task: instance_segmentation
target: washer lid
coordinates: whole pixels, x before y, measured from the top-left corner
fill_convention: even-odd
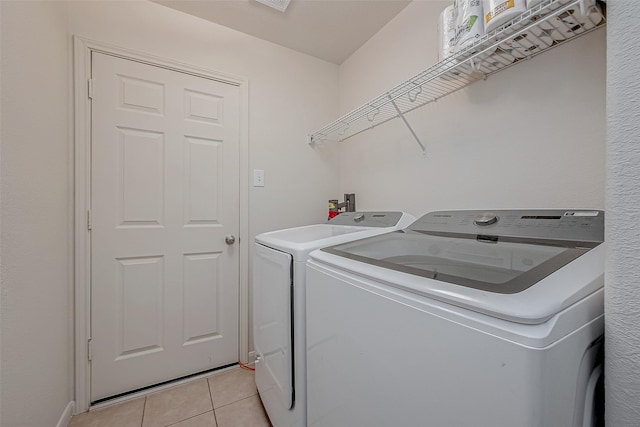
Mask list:
[[[330,253],[354,260],[401,272],[489,292],[505,294],[512,294],[524,291],[555,271],[587,252],[598,244],[594,242],[555,242],[539,240],[526,242],[522,239],[516,239],[504,237],[459,235],[455,236],[425,234],[409,231],[382,235],[334,246],[323,250]]]
[[[393,231],[406,227],[415,220],[414,216],[401,212],[350,212],[341,214],[325,223],[280,230],[260,234],[254,239],[260,244],[292,254],[296,260],[305,261],[311,251],[320,248]]]
[[[592,292],[599,287],[594,281],[603,274],[602,250],[596,251],[587,265],[575,262],[602,244],[603,213],[596,211],[592,214],[581,216],[560,214],[556,211],[499,211],[489,214],[477,210],[427,214],[407,229],[325,248],[321,251],[337,256],[348,262],[312,254],[312,258],[330,262],[342,268],[360,272],[402,288],[448,300],[455,304],[501,317],[525,323],[534,323],[550,316],[586,292]],[[589,268],[590,279],[586,280],[582,276],[574,275],[576,283],[553,283],[553,274],[570,266],[582,269]],[[512,218],[501,223],[499,218]]]

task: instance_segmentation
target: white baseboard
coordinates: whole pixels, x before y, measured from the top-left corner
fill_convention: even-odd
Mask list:
[[[254,351],[250,351],[248,357],[248,364],[254,364],[256,360],[256,352]]]
[[[75,407],[75,403],[76,402],[73,401],[69,402],[62,414],[57,424],[56,423],[56,427],[67,427],[70,421],[74,411]]]

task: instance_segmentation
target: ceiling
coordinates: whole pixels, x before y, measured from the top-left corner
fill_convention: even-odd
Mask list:
[[[284,13],[253,0],[151,0],[157,3],[210,21],[339,65],[345,60],[405,7],[409,4],[411,0],[292,0]]]

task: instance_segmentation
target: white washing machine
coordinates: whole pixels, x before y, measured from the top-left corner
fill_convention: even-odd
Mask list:
[[[325,223],[264,233],[256,237],[253,262],[253,337],[256,354],[255,375],[256,383],[262,402],[274,427],[306,426],[305,306],[305,264],[311,251],[323,247],[379,234],[407,227],[416,218],[403,212],[346,212]]]
[[[600,211],[522,210],[514,211],[455,211],[427,213],[407,229],[313,251],[307,264],[307,393],[309,426],[346,427],[360,426],[499,427],[582,427],[595,425],[594,397],[600,378],[603,329],[604,213]]]

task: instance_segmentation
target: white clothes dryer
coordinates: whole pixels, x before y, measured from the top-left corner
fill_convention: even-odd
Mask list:
[[[276,427],[307,427],[306,417],[305,310],[305,264],[311,251],[324,247],[405,228],[416,219],[412,215],[401,212],[346,212],[335,217],[326,223],[281,230],[258,235],[255,240],[253,264],[253,337],[256,354],[255,379],[260,396],[272,424]]]
[[[598,211],[533,210],[499,211],[453,211],[428,213],[404,230],[328,247],[311,253],[307,266],[307,374],[308,426],[320,427],[387,426],[474,427],[584,427],[595,425],[594,398],[602,369],[600,365],[603,333],[604,212]]]

